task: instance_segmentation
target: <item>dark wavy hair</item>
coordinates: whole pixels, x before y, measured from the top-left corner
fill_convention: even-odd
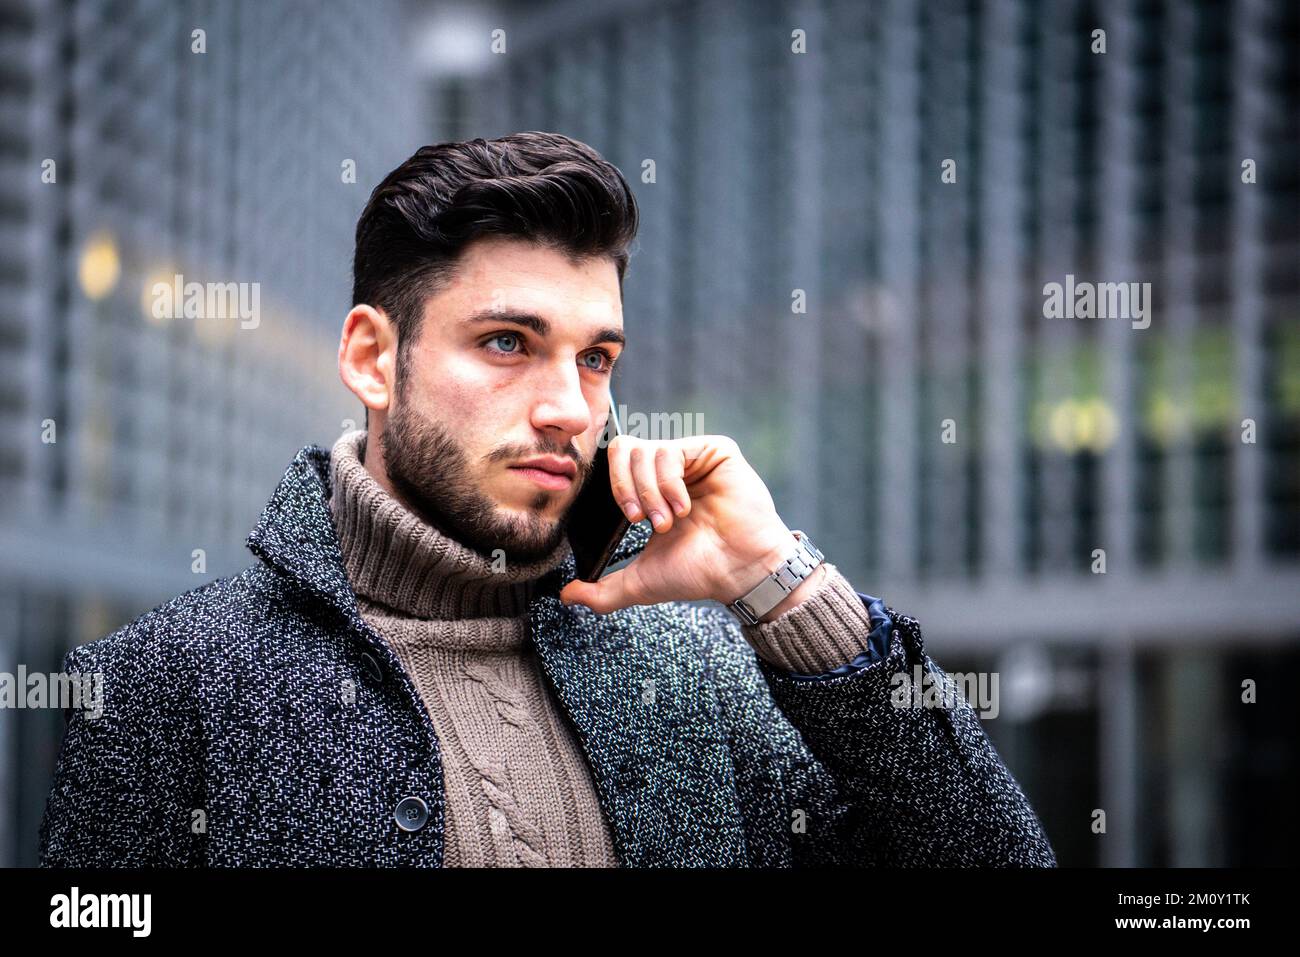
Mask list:
[[[425,300],[451,279],[464,246],[479,237],[491,234],[523,237],[565,253],[574,262],[601,255],[615,261],[621,291],[631,245],[638,229],[638,208],[630,187],[619,170],[588,145],[555,132],[528,131],[488,140],[482,138],[423,146],[374,188],[356,226],[352,301],[386,311],[398,332],[396,387],[400,391],[411,346],[416,342]]]

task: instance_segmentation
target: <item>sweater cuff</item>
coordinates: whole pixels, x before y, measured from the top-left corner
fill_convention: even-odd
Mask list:
[[[825,561],[826,575],[809,597],[774,620],[756,625],[740,624],[742,632],[761,658],[787,671],[815,675],[826,673],[850,663],[865,652],[871,652],[870,637],[872,626],[869,611],[862,598],[834,564]]]

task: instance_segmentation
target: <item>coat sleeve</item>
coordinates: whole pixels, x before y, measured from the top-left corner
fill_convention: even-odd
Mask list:
[[[947,674],[926,654],[919,622],[852,588],[833,566],[824,584],[809,598],[773,622],[749,627],[723,612],[717,620],[730,632],[723,642],[734,647],[741,635],[757,652],[757,665],[777,706],[802,737],[818,766],[798,768],[786,776],[810,810],[807,837],[793,843],[796,864],[915,866],[1031,867],[1056,865],[1054,853],[1038,817],[988,737],[971,705],[959,694],[947,695],[948,706],[915,706],[921,695],[900,694],[903,674],[914,679],[917,665],[935,688],[951,687]]]
[[[190,738],[191,716],[186,713],[184,678],[164,692],[152,690],[169,683],[149,640],[141,640],[137,625],[68,652],[63,662],[64,672],[102,682],[102,707],[65,709],[65,729],[39,833],[39,864],[44,867],[95,868],[178,867],[196,864],[200,845],[194,833],[194,810],[201,810],[202,797],[193,793],[196,753]]]

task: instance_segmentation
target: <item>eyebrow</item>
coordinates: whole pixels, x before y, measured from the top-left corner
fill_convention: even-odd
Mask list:
[[[540,337],[546,338],[552,330],[550,322],[541,316],[534,313],[492,310],[488,309],[476,312],[461,320],[460,325],[466,326],[489,322],[502,322],[521,326],[531,329]],[[590,344],[615,343],[622,347],[626,345],[626,338],[620,330],[611,327],[607,327],[596,330]]]

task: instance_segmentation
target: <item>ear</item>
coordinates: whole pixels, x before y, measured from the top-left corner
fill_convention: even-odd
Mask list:
[[[396,330],[386,313],[364,304],[357,304],[347,315],[342,332],[338,356],[339,374],[345,386],[357,396],[367,410],[387,411],[395,391]]]

